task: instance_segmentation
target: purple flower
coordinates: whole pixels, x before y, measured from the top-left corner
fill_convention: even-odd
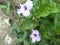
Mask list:
[[[32,35],[31,33],[30,38],[32,38],[32,42],[34,43],[36,41],[40,41],[41,39],[39,36],[39,32],[36,30],[32,30]]]
[[[27,6],[28,10],[31,10],[33,7],[33,1],[29,0],[27,0],[25,4]]]
[[[25,4],[20,4],[21,8],[19,9],[18,9],[17,13],[20,14],[22,13],[23,16],[26,17],[30,15],[30,11],[33,7],[33,2],[29,0],[27,0]]]

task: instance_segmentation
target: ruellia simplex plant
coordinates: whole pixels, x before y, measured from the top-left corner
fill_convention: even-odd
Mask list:
[[[60,4],[58,0],[56,3],[56,0],[32,0],[34,1],[30,0],[25,1],[27,2],[21,4],[20,2],[20,6],[17,10],[16,8],[16,17],[18,18],[15,18],[10,21],[11,22],[10,31],[11,29],[13,33],[17,38],[16,43],[23,45],[59,45],[60,43],[59,39],[60,41],[60,5],[59,7]],[[0,6],[6,8],[6,6],[5,5],[1,6],[3,5]],[[10,6],[8,6],[9,8],[10,9]],[[10,2],[9,5],[11,5]],[[9,11],[10,10],[7,11],[8,13]]]

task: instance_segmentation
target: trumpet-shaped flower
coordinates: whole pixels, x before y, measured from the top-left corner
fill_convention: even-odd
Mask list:
[[[29,0],[27,0],[25,4],[20,4],[21,8],[19,9],[18,9],[17,13],[20,14],[21,14],[25,17],[29,16],[30,15],[30,11],[33,7],[33,2]]]
[[[32,42],[34,43],[36,41],[40,41],[41,39],[39,36],[39,32],[36,30],[32,30],[32,35],[31,33],[30,38],[32,38]]]

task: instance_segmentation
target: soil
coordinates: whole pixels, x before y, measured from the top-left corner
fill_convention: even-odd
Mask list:
[[[9,17],[5,15],[2,11],[1,9],[0,12],[0,45],[16,45],[15,41],[16,39],[17,38],[13,35],[11,30],[9,30],[10,25],[9,22]],[[11,37],[13,41],[12,40],[11,44],[6,44],[5,42],[5,38],[7,34]]]

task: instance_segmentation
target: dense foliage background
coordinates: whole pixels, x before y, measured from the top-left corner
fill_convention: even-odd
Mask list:
[[[17,8],[14,8],[14,11],[16,12],[11,11],[15,14],[12,14],[12,18],[10,20],[11,25],[10,30],[12,30],[13,34],[17,37],[16,43],[23,45],[59,45],[60,43],[60,0],[33,0],[33,4],[34,6],[32,10],[31,11],[31,16],[27,17],[26,18],[22,16],[17,14],[16,11],[19,7],[17,5]],[[30,36],[30,35],[32,31],[32,29],[35,29],[39,31],[40,33],[41,41],[40,42],[32,43]],[[11,6],[10,2],[6,2],[8,3],[6,5],[2,4],[0,6],[1,9],[5,8],[3,9],[7,11],[4,13],[8,15],[6,16],[11,16],[9,14],[12,9],[13,11],[12,7],[9,6]],[[19,0],[17,0],[17,1],[18,1]]]

